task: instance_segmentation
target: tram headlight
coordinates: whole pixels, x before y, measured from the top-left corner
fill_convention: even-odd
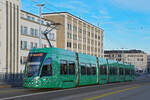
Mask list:
[[[34,79],[35,85],[39,85],[39,79],[38,81],[39,77],[35,77]]]

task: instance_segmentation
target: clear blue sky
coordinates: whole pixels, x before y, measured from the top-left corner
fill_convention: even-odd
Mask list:
[[[142,50],[150,54],[150,8],[149,3],[150,5],[150,0],[21,0],[21,9],[35,14],[38,14],[38,9],[35,5],[36,1],[38,3],[44,3],[46,4],[42,12],[46,13],[53,12],[69,12],[77,16],[81,16],[81,18],[95,25],[99,25],[105,31],[104,34],[104,48],[108,50],[114,50],[123,48],[126,49],[137,49]]]

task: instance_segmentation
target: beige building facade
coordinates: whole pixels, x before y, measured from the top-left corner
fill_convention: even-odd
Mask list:
[[[135,65],[136,69],[142,71],[142,72],[146,72],[147,68],[147,54],[144,52],[140,50],[107,50],[109,51],[104,51],[105,58],[110,59],[117,60],[115,61],[120,61],[126,63]]]
[[[5,77],[5,73],[10,74],[14,73],[18,73],[19,59],[19,51],[20,53],[18,46],[19,48],[20,42],[19,38],[20,36],[19,32],[20,20],[20,0],[1,0],[0,3],[0,73],[3,75],[0,75],[2,77],[0,78]]]
[[[78,52],[86,54],[93,55],[99,57],[103,57],[104,55],[104,30],[89,23],[80,18],[73,15],[67,12],[59,12],[57,13],[49,13],[43,14],[43,18],[54,21],[55,22],[60,23],[59,30],[57,32],[57,40],[56,45],[58,48],[62,48],[76,52]]]
[[[25,65],[26,60],[30,49],[35,48],[37,48],[39,45],[39,18],[40,20],[39,16],[34,15],[30,13],[23,11],[20,10],[20,0],[1,0],[0,3],[0,80],[3,79],[17,79],[15,78],[20,76],[19,75],[23,73]],[[53,47],[56,47],[56,29],[55,29],[49,33],[48,37]],[[42,33],[46,28],[47,23],[51,24],[51,21],[47,21],[44,19],[42,19],[41,32]],[[47,41],[44,36],[43,34],[42,37],[42,47],[47,47],[49,46]]]
[[[147,66],[147,70],[150,74],[150,55],[148,55],[148,59]]]

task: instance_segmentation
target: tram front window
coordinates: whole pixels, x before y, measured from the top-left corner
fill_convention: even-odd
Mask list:
[[[40,68],[44,58],[45,58],[45,53],[30,53],[27,61],[26,70],[26,76],[29,77],[34,77],[39,75]]]

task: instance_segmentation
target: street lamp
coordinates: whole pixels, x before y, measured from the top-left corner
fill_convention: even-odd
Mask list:
[[[42,12],[42,7],[46,4],[38,4],[35,6],[39,7],[39,11],[40,19],[39,32],[39,48],[43,48],[42,47],[41,34],[41,29],[42,19],[41,21],[42,17],[41,14],[42,16],[41,10]]]
[[[124,64],[124,56],[125,58],[124,53],[124,48],[120,48],[122,49],[122,57],[121,57]]]

